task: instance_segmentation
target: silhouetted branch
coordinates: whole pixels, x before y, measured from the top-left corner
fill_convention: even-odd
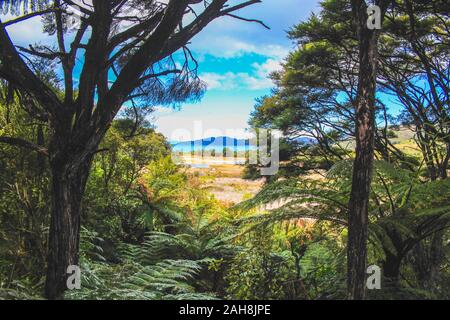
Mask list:
[[[0,137],[0,143],[4,143],[7,144],[24,148],[35,151],[39,153],[47,156],[49,151],[45,148],[23,139],[19,138],[8,137],[2,136],[4,137]]]

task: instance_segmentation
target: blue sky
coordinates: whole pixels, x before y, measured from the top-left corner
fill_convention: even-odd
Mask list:
[[[243,129],[247,128],[247,122],[255,103],[255,99],[269,93],[274,84],[267,78],[271,71],[277,70],[285,57],[294,46],[286,36],[286,31],[295,24],[307,18],[314,11],[318,11],[318,0],[263,0],[263,2],[240,11],[239,15],[248,18],[256,18],[264,21],[272,30],[268,30],[257,24],[245,22],[227,17],[215,21],[193,40],[190,47],[199,61],[199,77],[208,84],[208,89],[201,102],[194,104],[183,104],[180,110],[160,109],[154,114],[155,123],[158,129],[170,139],[175,140],[183,140],[194,139],[216,135],[232,135],[238,137],[243,136]],[[179,132],[191,133],[191,137],[185,136]]]
[[[182,104],[180,109],[163,108],[159,107],[152,117],[152,121],[158,130],[171,140],[186,140],[221,135],[244,136],[244,130],[255,103],[255,99],[269,93],[273,85],[267,75],[280,68],[281,63],[293,46],[291,42],[286,36],[286,31],[295,24],[307,18],[314,11],[318,11],[319,0],[264,0],[260,3],[237,12],[240,16],[263,20],[272,30],[268,30],[257,24],[246,22],[227,17],[216,20],[193,39],[190,47],[199,63],[199,77],[208,84],[208,89],[203,99],[196,104]],[[15,43],[24,46],[38,42],[43,43],[51,43],[55,40],[43,34],[40,19],[32,19],[24,23],[19,24],[7,29]],[[230,2],[243,2],[234,0]]]

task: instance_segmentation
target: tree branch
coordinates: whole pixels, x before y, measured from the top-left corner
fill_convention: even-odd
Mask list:
[[[58,11],[60,11],[60,9],[58,8],[51,8],[53,9],[49,9],[41,11],[33,12],[19,17],[15,19],[4,22],[3,25],[6,27],[29,19],[32,18],[46,14]]]
[[[0,136],[0,143],[3,143],[28,149],[34,151],[35,151],[41,154],[48,156],[48,150],[44,147],[35,144],[26,140],[19,138],[10,137]]]
[[[263,22],[263,21],[255,19],[251,19],[238,16],[233,14],[228,13],[223,15],[227,16],[240,20],[248,22],[253,22],[257,23],[261,25],[265,28],[269,30],[272,29],[267,25]]]
[[[2,22],[0,19],[0,77],[14,84],[17,88],[20,88],[26,91],[31,95],[45,108],[54,116],[60,114],[64,107],[55,93],[40,79],[36,76],[21,58],[4,27]]]

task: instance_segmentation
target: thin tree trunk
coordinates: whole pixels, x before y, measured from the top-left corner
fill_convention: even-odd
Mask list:
[[[396,289],[398,287],[400,278],[400,269],[402,261],[406,251],[405,252],[406,245],[401,235],[398,231],[394,229],[395,230],[386,230],[387,234],[392,246],[385,246],[383,250],[385,254],[385,259],[383,263],[383,271],[386,284],[384,284],[392,289]]]
[[[445,249],[443,241],[444,237],[444,231],[440,231],[433,234],[433,236],[429,239],[429,243],[420,242],[414,247],[413,252],[414,262],[413,266],[420,284],[422,288],[432,291],[436,288],[436,284],[438,281],[440,265],[441,265],[445,257],[444,249]]]
[[[376,30],[367,29],[367,17],[365,0],[353,0],[352,4],[357,24],[359,43],[359,80],[358,91],[355,105],[356,117],[356,155],[353,168],[352,186],[349,204],[348,249],[347,255],[348,265],[348,273],[347,282],[349,299],[365,299],[365,285],[368,227],[368,207],[374,155],[375,115],[375,101],[377,58],[378,53],[377,46],[378,38]]]
[[[384,276],[389,283],[391,287],[397,287],[399,283],[400,271],[400,269],[402,258],[389,252],[388,250],[385,250],[386,257],[384,262],[383,265],[383,270]]]
[[[447,171],[449,167],[450,155],[450,144],[447,143],[446,147],[446,151],[442,164],[440,172],[441,179],[446,179],[448,178],[448,174]]]
[[[51,161],[52,181],[52,212],[49,236],[47,270],[47,275],[45,287],[45,294],[48,299],[62,299],[67,286],[67,267],[73,265],[78,265],[80,229],[81,203],[84,194],[85,188],[91,165],[91,157],[82,162],[75,162],[71,160],[77,157],[70,157],[66,155],[63,160],[57,161]]]

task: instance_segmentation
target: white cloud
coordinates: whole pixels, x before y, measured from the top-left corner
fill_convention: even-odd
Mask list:
[[[272,87],[273,83],[268,78],[256,76],[251,75],[247,73],[238,73],[228,72],[224,74],[212,73],[206,73],[200,74],[200,78],[205,82],[210,90],[226,90],[241,89],[254,90],[267,89]]]
[[[39,43],[50,44],[52,39],[46,34],[42,32],[42,23],[40,17],[36,17],[24,21],[19,23],[14,24],[6,28],[9,35],[15,44],[26,46],[39,42]],[[18,18],[13,16],[9,15],[0,16],[3,22]]]
[[[244,85],[245,84],[246,84],[248,89],[253,90],[258,90],[269,89],[273,87],[273,82],[268,78],[262,78],[250,76],[247,76],[243,78]]]
[[[267,57],[281,59],[287,56],[290,48],[275,44],[257,45],[229,36],[222,36],[212,35],[195,39],[191,47],[197,54],[204,55],[208,54],[218,58],[224,58],[228,59],[241,57],[247,54],[256,54]]]
[[[223,74],[213,73],[204,73],[200,74],[200,78],[205,82],[210,90],[228,90],[237,89],[260,90],[272,88],[274,84],[269,77],[272,72],[278,71],[282,68],[280,61],[275,59],[268,59],[263,63],[256,63],[252,64],[253,72],[249,73],[245,73],[241,72],[239,73],[228,72]]]
[[[252,65],[260,77],[264,77],[274,72],[282,70],[282,66],[279,60],[272,59],[268,59],[267,61],[261,64],[257,63],[255,63]]]
[[[214,136],[228,136],[236,138],[244,138],[248,137],[249,133],[245,131],[248,126],[246,117],[237,116],[218,117],[213,115],[209,116],[203,115],[201,117],[187,116],[181,114],[173,114],[169,117],[160,116],[155,119],[155,123],[159,131],[172,141],[185,141],[206,138]]]
[[[229,72],[225,74],[211,73],[204,73],[200,74],[200,78],[205,82],[210,90],[216,89],[220,89],[224,90],[231,89],[235,88],[235,83],[234,81],[237,75],[231,72]]]

